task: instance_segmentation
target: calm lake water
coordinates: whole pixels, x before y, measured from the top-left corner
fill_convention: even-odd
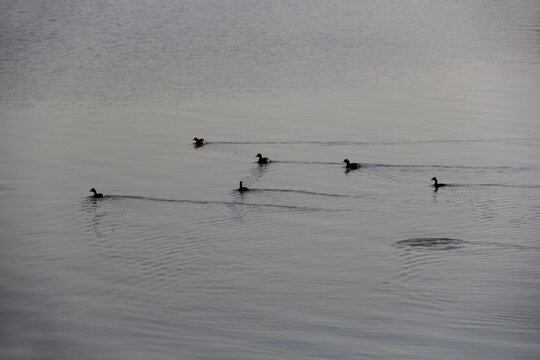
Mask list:
[[[539,359],[540,353],[540,5],[539,1],[289,1],[29,1],[0,1],[0,359]],[[361,169],[347,172],[342,161],[346,158],[362,164]],[[109,196],[93,200],[88,190],[93,187]],[[259,166],[255,154],[271,157],[273,163]],[[448,185],[435,190],[430,179],[435,176]],[[204,137],[209,143],[196,149],[192,138]],[[236,190],[241,179],[252,191],[240,194]]]

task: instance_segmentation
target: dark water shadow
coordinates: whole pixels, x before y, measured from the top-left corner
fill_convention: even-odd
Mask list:
[[[451,250],[460,248],[469,243],[464,240],[452,238],[446,238],[428,237],[426,238],[411,238],[398,241],[393,244],[395,247],[409,249],[407,248],[416,249],[439,250]]]
[[[349,169],[345,167],[344,170],[344,172],[346,175],[352,172],[356,172],[360,173],[361,172],[361,168],[355,169]]]

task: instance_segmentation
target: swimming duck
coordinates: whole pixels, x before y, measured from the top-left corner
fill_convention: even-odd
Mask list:
[[[433,187],[434,186],[437,190],[440,187],[446,186],[446,184],[442,183],[438,183],[438,179],[435,177],[434,177],[430,179],[434,181]]]
[[[94,193],[93,198],[103,198],[107,196],[101,193],[97,193],[97,192],[95,188],[91,188],[89,192],[93,192]]]
[[[240,181],[239,185],[241,186],[236,190],[240,192],[250,191],[250,190],[247,186],[246,188],[243,184],[243,181]]]
[[[258,161],[259,164],[267,164],[272,162],[272,160],[266,157],[262,157],[261,153],[259,153],[255,156],[259,158]]]
[[[346,167],[348,170],[352,170],[360,168],[362,166],[358,163],[352,163],[348,160],[350,159],[346,159],[342,161],[346,163]]]
[[[200,139],[196,137],[193,140],[195,141],[194,145],[198,146],[202,146],[207,144],[207,142],[204,138],[200,138]]]

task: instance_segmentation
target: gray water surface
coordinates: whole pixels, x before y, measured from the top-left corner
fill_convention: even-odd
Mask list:
[[[267,2],[263,1],[138,1],[120,2],[80,1],[0,1],[0,358],[7,359],[537,359],[540,355],[540,121],[540,51],[540,5],[535,1],[412,1]],[[345,171],[344,158],[363,165],[359,170]],[[93,200],[88,190],[93,187],[109,196]],[[263,166],[256,163],[257,152],[274,160]],[[437,190],[430,185],[434,175],[448,185]],[[204,147],[193,147],[195,136],[209,140]],[[240,179],[252,190],[236,192]]]

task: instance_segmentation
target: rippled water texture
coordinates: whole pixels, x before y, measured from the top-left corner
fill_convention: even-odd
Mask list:
[[[540,7],[537,1],[411,1],[268,2],[264,1],[1,1],[0,15],[0,359],[537,359],[540,355],[540,125],[539,121]],[[362,164],[359,169],[347,171],[343,159]],[[89,190],[94,187],[108,196],[93,199]],[[193,137],[206,138],[206,146],[193,146]],[[259,166],[257,153],[273,161]],[[236,191],[241,180],[251,191]],[[434,188],[432,176],[447,186]]]

